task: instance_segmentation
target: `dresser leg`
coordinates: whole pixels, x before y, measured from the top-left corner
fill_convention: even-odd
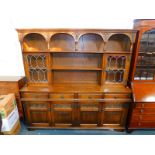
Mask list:
[[[115,131],[120,132],[124,132],[126,130],[124,129],[114,129]]]
[[[128,133],[132,133],[133,131],[133,129],[126,129],[127,134]]]
[[[26,129],[29,131],[35,131],[35,129],[29,128]]]

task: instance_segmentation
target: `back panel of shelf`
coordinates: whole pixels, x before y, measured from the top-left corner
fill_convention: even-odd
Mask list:
[[[67,84],[72,83],[76,84],[76,83],[78,84],[82,83],[87,84],[99,84],[100,82],[100,73],[101,75],[100,71],[91,71],[85,70],[87,71],[80,70],[82,71],[72,70],[54,70],[52,71],[53,79],[53,84],[59,84],[57,83]]]
[[[79,67],[88,68],[90,67],[95,68],[99,68],[101,67],[102,59],[102,54],[96,54],[80,53],[76,53],[72,52],[74,53],[53,53],[52,56],[52,67],[58,67],[56,66],[64,67],[62,66],[67,67],[73,67],[77,68]]]

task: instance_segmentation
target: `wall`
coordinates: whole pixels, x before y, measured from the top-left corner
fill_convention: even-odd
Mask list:
[[[133,19],[140,18],[155,18],[153,15],[155,15],[153,11],[154,9],[154,5],[146,6],[146,1],[140,1],[110,0],[105,1],[103,0],[39,0],[5,0],[5,2],[0,2],[0,20],[1,18],[0,28],[0,76],[5,75],[24,75],[23,63],[22,60],[21,49],[18,40],[17,31],[16,33],[15,28],[132,28],[133,23]],[[153,4],[153,0],[147,0],[147,4]]]

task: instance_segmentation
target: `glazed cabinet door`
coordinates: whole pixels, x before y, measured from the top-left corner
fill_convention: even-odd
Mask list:
[[[104,67],[105,65],[104,70],[104,77],[103,79],[104,83],[109,84],[126,84],[128,78],[128,74],[130,65],[130,55],[128,54],[106,54],[104,58],[104,64],[105,62]]]
[[[44,85],[48,83],[48,81],[49,83],[51,78],[48,77],[52,74],[49,71],[48,73],[49,67],[50,58],[49,54],[45,53],[28,53],[30,54],[25,54],[23,55],[25,71],[28,81],[29,84],[34,84],[32,85],[39,84],[43,84],[41,85],[45,84]]]
[[[24,107],[25,115],[27,123],[28,126],[41,127],[49,127],[51,124],[51,107],[50,103],[46,102],[33,102],[31,101],[27,102],[28,101],[24,102]]]
[[[124,127],[125,125],[128,109],[128,103],[104,103],[103,109],[102,112],[103,110],[102,119],[102,124],[103,126],[116,127]]]

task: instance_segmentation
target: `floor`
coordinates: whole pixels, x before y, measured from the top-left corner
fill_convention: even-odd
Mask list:
[[[23,123],[21,121],[21,130],[19,134],[22,135],[155,135],[155,130],[135,130],[131,133],[129,134],[125,132],[118,132],[111,130],[81,130],[83,129],[78,130],[72,129],[73,130],[69,129],[60,129],[56,130],[58,129],[46,130],[40,130],[28,131]]]

